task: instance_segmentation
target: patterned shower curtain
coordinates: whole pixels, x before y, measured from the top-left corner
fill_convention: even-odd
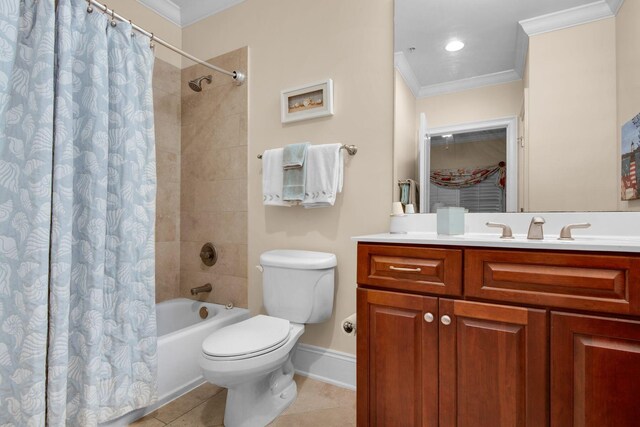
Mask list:
[[[48,290],[53,119],[54,41],[54,0],[0,0],[0,425],[29,426],[44,426]]]
[[[156,177],[151,80],[154,57],[147,38],[132,34],[130,25],[120,22],[111,27],[108,17],[96,11],[88,15],[84,0],[59,0],[54,31],[53,0],[21,0],[16,25],[21,32],[29,16],[28,8],[39,11],[32,23],[49,43],[29,39],[34,51],[49,49],[47,59],[34,64],[32,51],[22,55],[33,62],[24,65],[26,75],[49,69],[51,78],[44,84],[29,80],[30,86],[15,104],[32,115],[36,131],[48,124],[47,131],[31,141],[24,120],[2,110],[2,120],[17,122],[13,146],[22,144],[24,153],[12,147],[8,126],[3,126],[8,137],[2,139],[2,161],[6,151],[17,166],[12,169],[0,164],[0,222],[5,215],[8,219],[0,223],[0,245],[16,250],[9,263],[0,257],[0,373],[0,408],[10,408],[9,415],[0,410],[0,425],[45,425],[54,426],[93,426],[149,404],[155,400],[156,354],[154,237]],[[6,192],[2,186],[3,177],[16,168],[21,180]],[[34,183],[36,167],[42,167],[42,187]],[[0,0],[1,14],[18,0]],[[11,100],[21,91],[15,82],[8,92]],[[34,111],[39,96],[45,98],[41,110]],[[9,348],[9,358],[3,357],[3,344]],[[53,70],[54,44],[57,64]],[[28,219],[41,220],[41,227]],[[27,154],[41,156],[34,161]],[[3,295],[3,283],[10,293]]]

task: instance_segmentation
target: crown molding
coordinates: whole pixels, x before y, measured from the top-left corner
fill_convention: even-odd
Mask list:
[[[421,89],[419,82],[407,60],[405,53],[401,51],[394,53],[394,65],[415,97],[418,98]]]
[[[214,2],[198,1],[189,2],[189,6],[182,7],[181,27],[185,27],[195,23],[208,17],[214,15],[243,2],[245,0],[218,0]]]
[[[170,0],[136,0],[141,4],[146,7],[152,10],[156,13],[168,20],[177,26],[182,27],[181,20],[181,8]]]
[[[624,0],[606,0],[613,14],[616,15],[624,2]]]
[[[514,69],[505,71],[489,74],[448,82],[421,87],[419,91],[418,98],[422,98],[437,95],[462,91],[487,86],[506,83],[521,80],[521,75]]]
[[[532,36],[575,26],[614,16],[621,4],[620,0],[601,0],[596,2],[528,19],[519,21],[520,26],[528,36]]]
[[[518,26],[517,33],[516,45],[515,60],[514,68],[520,77],[524,76],[524,71],[527,55],[529,44],[529,38],[521,26]]]
[[[227,0],[205,1],[194,1],[185,6],[181,7],[170,0],[136,0],[141,4],[150,9],[181,28],[185,27],[222,11],[243,2],[245,0]]]

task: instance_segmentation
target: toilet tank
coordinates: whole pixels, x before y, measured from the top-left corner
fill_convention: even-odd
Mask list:
[[[321,323],[331,316],[333,308],[335,273],[338,258],[333,254],[329,253],[295,250],[272,250],[261,254],[260,263],[263,268],[263,300],[267,314],[297,323]]]

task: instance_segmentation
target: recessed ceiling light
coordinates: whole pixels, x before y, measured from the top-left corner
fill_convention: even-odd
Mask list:
[[[446,45],[445,49],[450,52],[455,52],[460,50],[465,46],[464,43],[458,40],[453,40]]]

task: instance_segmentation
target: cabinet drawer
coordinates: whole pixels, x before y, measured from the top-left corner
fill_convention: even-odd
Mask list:
[[[624,256],[544,252],[475,250],[465,250],[465,296],[504,301],[594,311],[627,314],[640,314],[640,258]]]
[[[358,245],[358,284],[384,288],[426,293],[457,296],[462,294],[462,251],[455,249],[445,249],[408,246],[398,246],[363,244]]]

